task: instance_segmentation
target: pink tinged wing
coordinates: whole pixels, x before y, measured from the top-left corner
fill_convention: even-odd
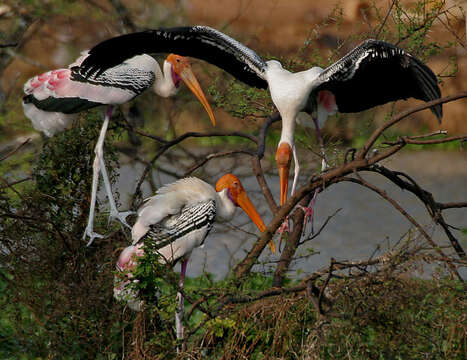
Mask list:
[[[49,97],[60,98],[78,98],[102,104],[122,104],[132,99],[136,93],[116,87],[108,86],[73,80],[71,77],[72,73],[70,69],[58,69],[41,74],[28,80],[24,86],[24,92],[28,95],[33,95],[38,101],[43,100]]]
[[[60,69],[51,71],[35,76],[27,81],[24,86],[24,93],[27,95],[33,95],[38,100],[43,100],[49,97],[65,97],[67,96],[66,92],[67,86],[70,82],[71,71],[68,69]]]
[[[323,90],[318,93],[317,117],[319,128],[323,127],[329,115],[333,115],[339,110],[336,103],[334,94],[327,90]]]
[[[318,97],[318,105],[323,107],[329,114],[330,115],[334,115],[338,110],[335,97],[333,93],[327,90],[323,90],[319,92]]]

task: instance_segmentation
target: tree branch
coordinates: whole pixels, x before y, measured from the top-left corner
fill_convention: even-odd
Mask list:
[[[376,141],[383,132],[390,127],[412,114],[429,108],[436,105],[446,103],[467,97],[467,90],[454,95],[446,96],[446,97],[430,101],[411,108],[396,115],[392,117],[392,119],[385,123],[375,130],[367,141],[364,146],[357,155],[357,159],[363,159]]]

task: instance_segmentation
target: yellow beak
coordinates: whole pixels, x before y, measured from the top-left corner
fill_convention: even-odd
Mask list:
[[[211,107],[209,103],[206,98],[204,93],[190,66],[185,66],[182,71],[178,74],[180,77],[194,94],[199,100],[207,112],[211,121],[214,127],[216,125],[216,121]]]
[[[255,224],[262,233],[266,228],[266,227],[253,204],[245,191],[240,191],[237,197],[237,203],[245,212]],[[271,240],[269,243],[270,251],[275,254],[276,250],[275,243]]]

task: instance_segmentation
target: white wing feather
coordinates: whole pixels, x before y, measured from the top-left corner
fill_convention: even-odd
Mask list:
[[[168,216],[177,214],[184,206],[215,199],[216,195],[215,189],[207,183],[197,178],[184,178],[160,188],[155,195],[145,200],[145,202],[138,212],[138,219],[132,230],[132,236],[133,244],[137,243],[146,233],[149,229],[149,226],[159,223]]]

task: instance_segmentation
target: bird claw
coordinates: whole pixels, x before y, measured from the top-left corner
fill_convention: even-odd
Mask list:
[[[132,211],[121,212],[115,211],[117,212],[111,211],[110,215],[109,216],[109,223],[113,220],[118,220],[120,223],[129,228],[131,228],[131,226],[127,223],[126,218],[130,215],[132,215],[136,213]]]
[[[327,170],[329,167],[328,163],[327,163],[326,159],[323,158],[322,161],[321,171],[323,172]]]
[[[308,220],[311,224],[312,234],[313,232],[313,213],[314,215],[313,203],[312,205],[308,207],[300,206],[302,205],[297,205],[297,208],[299,208],[304,211],[303,229],[303,233],[306,229],[306,226],[308,222]]]
[[[104,236],[100,234],[94,232],[92,228],[87,227],[84,233],[82,239],[84,240],[87,236],[91,237],[86,246],[89,247],[93,242],[95,238],[103,238]]]
[[[284,221],[279,227],[276,231],[277,234],[278,232],[280,236],[279,245],[279,251],[281,251],[281,242],[282,244],[283,233],[287,233],[287,235],[290,231],[289,222],[289,217],[287,216]]]
[[[297,208],[299,208],[304,211],[303,230],[304,233],[306,229],[306,225],[308,221],[311,223],[311,233],[313,234],[314,230],[313,229],[313,223],[314,207],[316,200],[318,192],[317,188],[310,202],[310,206],[306,207],[301,205],[297,205]]]

